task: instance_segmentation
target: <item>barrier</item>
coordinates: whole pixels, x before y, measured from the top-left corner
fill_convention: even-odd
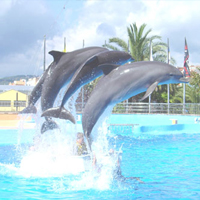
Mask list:
[[[123,114],[121,113],[134,114],[138,113],[145,114],[186,114],[184,115],[191,114],[200,114],[200,103],[184,103],[186,104],[180,103],[141,103],[135,102],[137,103],[131,103],[124,102],[117,104],[113,109],[112,113],[116,113]],[[85,102],[83,106],[82,103],[77,103],[76,105],[76,109],[78,113],[82,113],[84,109],[85,104]]]

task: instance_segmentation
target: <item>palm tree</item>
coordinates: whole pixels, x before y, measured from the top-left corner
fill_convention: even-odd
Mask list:
[[[200,94],[198,90],[199,89],[197,89],[193,86],[187,84],[186,87],[186,102],[189,103],[199,103],[200,101]],[[183,88],[181,87],[180,86],[175,96],[172,97],[172,102],[175,103],[182,103],[183,101]]]
[[[188,84],[186,84],[186,102],[191,103],[200,103],[200,74],[196,72],[192,71],[191,74],[190,83]],[[175,93],[173,98],[171,99],[175,102],[179,102],[182,103],[183,99],[183,88],[181,87],[179,87],[177,92]],[[200,70],[199,68],[198,70]]]
[[[120,38],[114,37],[116,38],[110,38],[108,44],[104,44],[103,47],[106,47],[113,50],[122,50],[130,53],[135,60],[136,61],[140,61],[149,60],[150,50],[150,41],[152,44],[152,52],[154,60],[164,62],[167,60],[167,44],[162,42],[161,41],[161,36],[155,35],[148,37],[149,33],[153,30],[150,29],[146,32],[145,33],[146,24],[143,24],[138,28],[135,22],[129,27],[127,27],[128,37],[128,43],[123,40]],[[171,62],[173,64],[175,64],[175,61],[172,57]],[[160,41],[155,41],[155,40],[159,40]]]
[[[166,62],[167,58],[167,44],[162,42],[161,40],[161,36],[156,35],[150,36],[148,35],[151,33],[152,29],[145,31],[146,25],[147,24],[143,24],[139,27],[137,27],[136,22],[129,26],[131,27],[127,27],[128,39],[128,43],[123,40],[120,38],[114,37],[116,38],[111,38],[109,39],[109,43],[104,45],[103,46],[113,50],[122,50],[130,53],[135,60],[136,61],[146,61],[150,60],[150,43],[152,46],[152,51],[153,59],[156,61]],[[155,98],[157,102],[163,102],[167,100],[167,91],[166,86],[160,86],[157,88],[157,92],[152,93],[152,100],[153,102]],[[130,99],[130,101],[138,100],[144,94],[140,94]],[[175,64],[175,60],[171,57],[171,64]],[[148,101],[148,99],[145,100]]]
[[[148,44],[151,40],[152,42],[154,38],[159,38],[159,36],[155,36],[150,38],[147,38],[147,37],[151,31],[151,29],[150,29],[145,33],[144,34],[144,30],[146,26],[146,24],[142,24],[138,30],[136,23],[134,23],[127,28],[129,39],[130,47],[130,51],[131,55],[135,58],[135,61],[141,61],[145,60],[146,53],[144,52],[147,50]]]

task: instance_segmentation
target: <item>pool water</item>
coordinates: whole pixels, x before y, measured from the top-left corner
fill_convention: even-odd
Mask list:
[[[80,167],[75,164],[70,169],[71,162],[65,159],[63,152],[67,152],[67,137],[65,141],[65,135],[57,132],[48,134],[40,147],[39,151],[31,152],[29,148],[32,143],[34,134],[34,130],[25,130],[21,133],[17,130],[1,130],[0,133],[0,199],[96,199],[200,199],[200,144],[200,134],[187,134],[183,133],[175,134],[167,133],[167,135],[146,135],[142,137],[126,136],[122,136],[117,134],[110,136],[104,138],[103,144],[107,143],[108,148],[112,148],[122,151],[122,160],[121,165],[122,175],[127,179],[115,179],[108,169],[99,174],[93,171],[81,171],[74,168]],[[139,181],[130,177],[140,177]]]

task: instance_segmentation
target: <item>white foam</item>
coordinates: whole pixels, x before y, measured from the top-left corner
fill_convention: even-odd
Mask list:
[[[41,125],[44,121],[44,118],[41,118],[41,112],[40,105],[37,106],[38,113],[35,118],[37,126],[35,130],[35,135],[33,143],[29,150],[20,150],[22,158],[19,165],[14,167],[15,175],[22,176],[27,178],[32,177],[60,177],[62,178],[59,183],[55,182],[52,183],[55,190],[64,189],[63,177],[74,176],[67,184],[68,189],[75,190],[94,188],[100,190],[104,190],[109,189],[111,184],[113,180],[113,172],[115,165],[116,161],[110,160],[106,155],[109,149],[109,144],[107,138],[107,133],[108,131],[106,122],[105,122],[107,114],[104,115],[98,124],[93,132],[94,134],[92,148],[95,153],[97,160],[98,165],[104,167],[101,167],[101,171],[97,172],[92,166],[92,161],[89,161],[87,164],[90,170],[86,172],[86,166],[83,160],[73,155],[73,150],[76,138],[77,129],[76,125],[75,125],[70,122],[66,122],[66,120],[54,119],[59,126],[59,129],[48,131],[41,135],[40,130]],[[67,107],[71,112],[75,113],[75,101],[76,100],[72,99],[72,106]],[[19,134],[19,144],[21,137]],[[63,90],[61,95],[63,97]],[[57,103],[57,105],[61,102]]]

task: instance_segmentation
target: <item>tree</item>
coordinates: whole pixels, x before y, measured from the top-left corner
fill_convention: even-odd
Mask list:
[[[189,103],[200,103],[200,75],[198,71],[196,72],[192,71],[191,74],[190,80],[189,84],[186,84],[186,102]],[[175,95],[174,98],[174,100],[182,103],[183,99],[183,88],[181,87]],[[200,70],[199,68],[198,70]]]
[[[152,30],[150,28],[149,30],[145,32],[146,24],[143,24],[138,28],[135,22],[129,27],[127,27],[128,39],[128,43],[126,42],[122,39],[117,37],[109,39],[109,43],[108,44],[104,44],[103,47],[106,47],[113,50],[122,50],[130,53],[135,60],[136,61],[145,61],[149,60],[150,50],[150,41],[152,44],[152,52],[154,60],[164,62],[166,62],[167,58],[167,44],[162,42],[161,41],[161,36],[155,35],[148,37]],[[172,57],[171,62],[173,64],[175,64],[175,61]]]
[[[200,75],[199,71],[200,73],[200,68],[197,68],[197,72],[193,71],[191,73],[190,85],[194,87],[197,91],[198,92],[200,92]]]
[[[122,39],[117,37],[111,38],[109,39],[109,43],[106,43],[102,46],[113,50],[115,50],[129,52],[135,60],[136,61],[148,61],[150,57],[150,42],[152,46],[152,51],[153,59],[156,61],[166,62],[167,58],[167,44],[161,41],[161,36],[156,35],[150,36],[148,35],[150,34],[152,30],[150,29],[146,31],[145,32],[146,24],[143,24],[139,27],[137,27],[136,23],[134,23],[128,27],[127,28],[128,42],[127,42]],[[162,85],[163,86],[158,86],[155,92],[153,92],[152,97],[152,101],[161,102],[167,102],[167,87]],[[87,93],[86,98],[89,97],[92,90],[97,82],[96,79],[95,81],[91,83],[84,87],[86,89]],[[143,97],[144,93],[132,97],[129,101],[132,102],[137,101]],[[170,86],[170,93],[176,90],[176,86]],[[171,64],[175,65],[176,61],[172,58],[171,57]],[[147,99],[143,101],[148,101],[148,99]]]
[[[146,24],[142,24],[139,28],[139,30],[136,24],[137,23],[134,23],[127,28],[129,39],[130,48],[130,52],[133,57],[135,60],[136,61],[142,61],[146,59],[146,53],[144,52],[147,52],[148,44],[151,41],[153,41],[153,39],[160,38],[159,36],[155,36],[150,38],[147,38],[147,37],[151,31],[151,29],[150,29],[145,33],[144,34],[144,30],[146,26]]]
[[[104,45],[103,46],[113,50],[122,50],[130,53],[135,60],[136,61],[148,61],[150,58],[150,42],[152,46],[152,51],[153,59],[156,61],[166,62],[168,53],[167,50],[167,44],[161,41],[161,36],[156,35],[150,36],[149,36],[152,30],[152,29],[145,31],[146,25],[147,24],[143,24],[139,27],[137,27],[136,22],[129,26],[131,27],[127,27],[128,39],[128,43],[126,42],[120,38],[114,37],[116,38],[111,38],[109,39],[109,43]],[[152,101],[161,102],[166,102],[167,100],[167,87],[165,86],[158,86],[156,91],[152,93]],[[140,94],[130,99],[130,101],[137,101],[145,94]],[[172,58],[171,57],[171,64],[175,65],[176,61]],[[143,101],[148,101],[148,99],[147,99]]]

